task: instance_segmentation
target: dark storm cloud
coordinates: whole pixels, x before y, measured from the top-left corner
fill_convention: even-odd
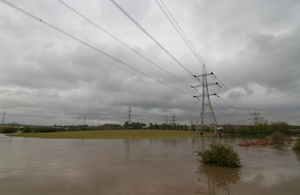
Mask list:
[[[161,123],[165,121],[165,116],[170,117],[175,114],[179,122],[189,124],[191,118],[195,119],[199,115],[200,103],[196,103],[192,97],[200,93],[192,93],[190,86],[198,84],[187,72],[118,10],[110,1],[93,1],[89,3],[78,1],[64,1],[129,46],[151,60],[153,64],[139,56],[73,12],[58,1],[31,1],[27,2],[15,0],[11,2],[98,49],[131,66],[131,68],[108,57],[20,13],[2,3],[0,5],[0,38],[1,42],[0,51],[0,104],[2,111],[7,110],[7,122],[16,121],[21,123],[58,124],[82,124],[85,113],[91,126],[106,123],[123,123],[127,120],[128,106],[132,106],[132,121]],[[248,123],[249,112],[245,111],[245,107],[258,110],[269,121],[284,121],[294,124],[298,123],[299,92],[300,14],[299,1],[216,1],[164,1],[175,18],[208,66],[226,86],[243,104],[235,102],[228,93],[213,86],[208,90],[221,96],[219,101],[212,97],[212,103],[219,123]],[[128,1],[116,1],[164,47],[195,75],[201,74],[202,67],[153,1]],[[166,73],[156,66],[166,69]],[[172,89],[173,86],[183,92]],[[171,86],[162,85],[159,81]],[[216,82],[210,78],[208,82]],[[229,106],[224,101],[235,107]],[[177,77],[172,77],[168,73]]]

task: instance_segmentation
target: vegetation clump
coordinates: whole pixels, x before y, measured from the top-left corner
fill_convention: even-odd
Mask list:
[[[32,129],[30,127],[26,127],[24,128],[23,129],[23,133],[28,133],[32,132]]]
[[[2,126],[0,128],[0,133],[7,134],[12,133],[16,133],[17,132],[17,128]]]
[[[197,152],[199,157],[200,155],[202,158],[198,160],[204,164],[213,165],[211,166],[230,167],[240,167],[241,165],[239,156],[232,146],[226,144],[222,144],[218,143],[220,144],[210,144],[210,149],[203,151]]]
[[[272,143],[276,144],[283,143],[285,140],[285,135],[282,133],[278,131],[275,132],[269,136],[267,138],[271,140]]]
[[[282,133],[278,131],[277,131],[266,138],[271,141],[261,140],[257,140],[248,142],[248,141],[241,142],[236,144],[236,145],[241,146],[254,146],[256,145],[265,146],[273,144],[284,144],[285,141],[290,142],[295,140],[292,138],[286,137],[285,134]]]
[[[270,145],[271,143],[265,140],[257,140],[255,141],[249,141],[251,142],[246,141],[238,143],[235,145],[242,146],[251,146],[258,145],[263,146]]]
[[[293,147],[293,150],[296,151],[300,151],[300,138],[297,138],[297,139]]]

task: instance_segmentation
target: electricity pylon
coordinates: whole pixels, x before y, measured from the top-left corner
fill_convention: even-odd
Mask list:
[[[86,113],[84,116],[84,121],[83,125],[85,128],[86,124]]]
[[[253,124],[255,128],[258,123],[259,125],[259,119],[264,119],[261,117],[259,117],[260,113],[257,113],[255,110],[255,108],[253,113],[250,113],[250,115],[253,115],[253,118],[249,118],[248,120],[253,120]]]
[[[3,116],[1,123],[1,124],[5,124],[5,115],[6,111],[4,111]]]
[[[202,94],[193,97],[202,102],[199,117],[196,126],[196,130],[195,137],[198,133],[199,129],[200,126],[201,131],[201,135],[203,134],[204,130],[204,120],[207,115],[209,115],[212,121],[212,126],[215,134],[217,135],[217,128],[216,130],[217,123],[213,110],[212,106],[211,105],[210,96],[215,96],[220,97],[215,93],[209,93],[208,87],[214,85],[218,85],[216,86],[221,87],[217,82],[215,83],[208,83],[207,78],[207,76],[211,76],[215,77],[216,76],[212,73],[214,72],[208,73],[206,72],[206,68],[204,64],[203,65],[202,70],[202,74],[197,76],[196,75],[194,76],[199,82],[200,80],[200,84],[195,86],[191,86],[194,90],[198,91],[197,89],[198,87],[202,87]],[[208,112],[205,110],[209,110]],[[200,120],[200,125],[199,123]]]
[[[131,124],[131,114],[132,110],[131,112],[131,106],[129,106],[128,117],[128,124]]]
[[[173,112],[172,121],[172,125],[175,125],[176,123],[176,118]]]

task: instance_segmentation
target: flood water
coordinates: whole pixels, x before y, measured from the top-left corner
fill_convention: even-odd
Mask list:
[[[128,195],[153,194],[159,195],[202,194],[262,194],[266,195],[283,194],[296,195],[300,194],[300,155],[292,151],[292,143],[283,146],[247,147],[236,146],[236,143],[246,140],[252,140],[256,138],[227,136],[218,140],[212,137],[179,139],[171,140],[98,140],[44,139],[9,137],[0,134],[0,195],[39,195],[43,194],[69,195],[94,194],[117,195],[124,194]],[[196,159],[196,150],[208,149],[208,145],[213,142],[222,142],[233,146],[241,157],[243,168],[220,168],[201,165]]]

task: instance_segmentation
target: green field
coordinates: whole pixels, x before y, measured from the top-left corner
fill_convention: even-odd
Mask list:
[[[98,130],[96,131],[76,131],[62,132],[40,133],[24,133],[12,135],[10,136],[20,137],[43,138],[67,139],[176,139],[181,138],[194,137],[195,132],[191,131],[182,131],[160,130]],[[215,134],[206,132],[202,136],[212,136]]]

